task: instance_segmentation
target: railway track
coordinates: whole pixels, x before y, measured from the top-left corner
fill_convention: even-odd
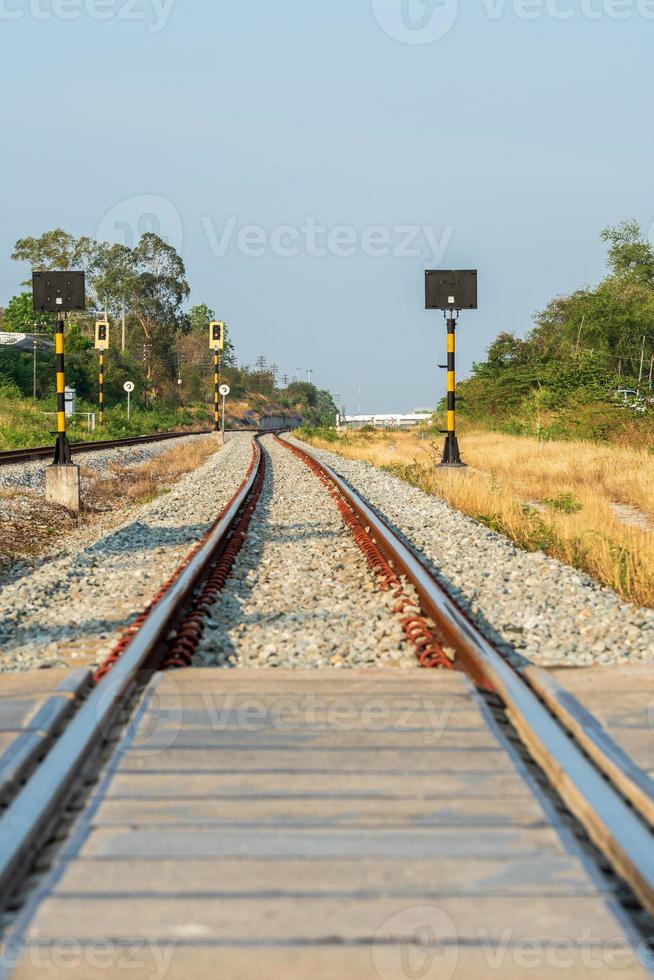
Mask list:
[[[654,785],[650,777],[621,750],[602,728],[580,712],[563,687],[535,667],[521,674],[509,664],[436,581],[430,571],[376,511],[330,467],[299,446],[275,437],[277,444],[294,454],[323,484],[364,555],[378,586],[390,591],[421,666],[455,669],[393,676],[385,673],[380,689],[388,697],[391,686],[400,694],[436,690],[439,684],[472,716],[473,710],[502,732],[497,743],[520,755],[544,783],[553,812],[564,813],[566,824],[592,843],[584,846],[584,860],[609,868],[622,911],[644,943],[654,912]],[[15,779],[0,819],[0,893],[14,921],[10,935],[20,944],[50,891],[38,869],[47,863],[68,865],[77,851],[67,838],[83,840],[85,831],[75,830],[87,796],[102,789],[118,772],[139,738],[159,691],[165,704],[177,694],[183,719],[188,703],[195,705],[202,691],[236,691],[239,697],[256,685],[266,692],[261,672],[255,682],[247,670],[239,688],[238,671],[198,671],[190,668],[215,604],[244,542],[264,485],[267,459],[258,437],[253,442],[252,463],[242,485],[206,535],[96,673],[94,686],[72,705],[28,767]],[[191,707],[188,735],[180,722],[172,742],[200,751],[214,745],[214,734],[201,734],[198,707]],[[269,672],[272,693],[303,691],[307,679]],[[375,682],[355,672],[349,690],[375,694]],[[167,729],[150,740],[149,747],[164,753],[172,736]],[[270,962],[287,977],[296,976],[291,961],[272,955]],[[640,963],[628,976],[648,976]],[[153,779],[156,766],[146,765],[146,778]],[[238,783],[237,757],[229,767]],[[272,732],[271,758],[278,733]],[[242,846],[256,853],[256,842]],[[415,592],[420,598],[420,609],[415,609]],[[32,977],[28,969],[14,975]],[[346,677],[338,690],[348,690]]]
[[[100,451],[104,450],[134,446],[155,442],[159,442],[194,436],[208,435],[213,430],[207,429],[166,432],[142,436],[117,439],[78,442],[71,444],[71,449],[75,454]],[[0,452],[0,466],[19,464],[44,459],[50,459],[53,455],[53,446],[45,446],[4,451]],[[258,430],[245,428],[233,431],[253,432]]]

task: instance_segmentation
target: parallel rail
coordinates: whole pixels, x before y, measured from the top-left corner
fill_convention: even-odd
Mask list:
[[[457,652],[462,668],[476,683],[492,690],[502,698],[507,715],[531,756],[544,771],[553,787],[585,829],[592,841],[607,858],[618,875],[626,881],[650,914],[654,916],[654,834],[645,807],[637,809],[637,798],[630,794],[627,799],[618,787],[634,780],[630,773],[623,780],[615,779],[616,764],[613,758],[613,770],[595,755],[589,757],[584,744],[566,726],[565,716],[557,712],[555,699],[548,699],[548,707],[537,693],[540,672],[532,668],[530,681],[522,676],[486,638],[437,581],[427,566],[406,546],[379,513],[372,509],[354,489],[329,466],[303,447],[299,452],[320,468],[347,502],[386,559],[407,578],[419,594],[424,612],[433,620]]]
[[[543,769],[550,783],[621,878],[626,881],[645,909],[654,916],[654,837],[645,815],[630,803],[600,761],[589,756],[564,719],[557,716],[555,701],[545,704],[532,677],[526,679],[506,661],[436,581],[431,571],[404,543],[383,518],[345,480],[312,453],[303,448],[299,452],[329,479],[387,561],[417,589],[425,614],[431,618],[458,653],[457,662],[476,683],[495,692],[503,702],[507,716],[534,761]],[[242,516],[252,509],[261,485],[264,463],[259,443],[255,438],[251,468],[239,490],[203,542],[144,621],[111,670],[99,682],[46,757],[0,818],[0,838],[4,842],[0,862],[0,895],[9,898],[55,830],[62,811],[74,795],[82,773],[114,744],[116,723],[130,714],[134,697],[164,661],[168,637],[183,621],[197,627],[197,618],[211,601],[205,590],[231,540],[243,537]],[[182,647],[186,641],[183,627],[179,635]]]
[[[123,716],[130,714],[135,698],[161,663],[165,651],[167,638],[192,605],[193,597],[210,574],[228,544],[231,533],[254,490],[262,462],[261,450],[256,438],[253,444],[253,461],[243,483],[205,538],[203,543],[153,608],[111,671],[94,688],[34,773],[0,817],[0,908],[9,903],[40,852],[54,832],[81,779],[88,773],[89,765],[111,746],[114,728]]]
[[[138,445],[175,439],[190,436],[209,434],[209,429],[158,433],[146,436],[128,437],[121,439],[88,441],[71,444],[71,450],[76,454]],[[0,466],[24,463],[41,459],[48,459],[52,457],[54,451],[52,446],[36,447],[4,451],[0,452]]]

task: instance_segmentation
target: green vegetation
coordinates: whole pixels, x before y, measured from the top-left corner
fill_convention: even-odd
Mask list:
[[[535,325],[524,339],[503,331],[488,349],[486,362],[474,365],[473,375],[459,385],[461,414],[474,422],[512,434],[532,435],[540,439],[573,438],[620,441],[639,446],[652,446],[654,426],[654,391],[651,386],[654,357],[654,250],[634,221],[623,221],[618,227],[604,229],[601,239],[608,243],[608,274],[596,287],[580,289],[568,296],[558,297],[535,317]],[[618,395],[622,389],[634,389],[635,395]]]
[[[213,355],[208,346],[208,324],[217,314],[206,302],[183,309],[190,293],[183,261],[174,248],[154,234],[146,232],[134,248],[74,237],[60,228],[36,237],[20,238],[11,257],[29,264],[32,270],[55,269],[85,269],[88,312],[68,315],[66,327],[66,382],[78,392],[78,411],[95,411],[98,380],[98,358],[94,346],[96,311],[107,311],[110,317],[110,347],[105,356],[105,426],[93,438],[146,433],[209,421],[213,403]],[[35,380],[33,354],[0,344],[0,447],[29,446],[47,441],[49,429],[45,412],[55,411],[53,349],[37,350]],[[277,367],[260,355],[254,367],[238,364],[232,339],[227,331],[225,349],[221,356],[221,378],[231,386],[230,405],[244,422],[266,412],[298,414],[312,424],[333,422],[337,410],[330,393],[299,381],[280,388]],[[31,277],[24,291],[11,298],[0,317],[1,332],[45,334],[45,341],[54,334],[54,317],[32,312]],[[123,383],[127,380],[135,382],[132,419],[127,423]],[[84,438],[85,423],[76,419],[71,428],[71,438]],[[124,351],[121,339],[123,316],[125,324]]]

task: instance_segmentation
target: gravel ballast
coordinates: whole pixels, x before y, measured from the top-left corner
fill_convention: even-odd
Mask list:
[[[418,666],[415,649],[406,639],[390,593],[381,591],[331,497],[315,475],[290,451],[267,437],[263,442],[267,456],[266,481],[244,545],[237,558],[232,573],[210,615],[194,664],[199,666],[313,668],[389,667],[414,669]]]
[[[425,559],[436,576],[490,639],[519,666],[526,660],[544,666],[576,666],[621,664],[654,660],[654,611],[629,605],[616,594],[584,574],[540,553],[525,553],[503,537],[451,508],[444,502],[367,463],[344,458],[340,455],[310,447],[292,437],[288,438],[330,465],[399,531],[418,554]]]
[[[97,525],[72,532],[65,546],[41,558],[39,568],[19,567],[0,594],[0,672],[79,664],[95,665],[106,656],[127,625],[133,621],[208,528],[242,482],[252,457],[250,435],[231,435],[227,444],[197,469],[184,475],[169,491],[148,504],[121,511],[119,523],[114,522],[109,531]],[[172,449],[170,442],[151,444],[159,451]],[[174,443],[182,453],[184,444]]]

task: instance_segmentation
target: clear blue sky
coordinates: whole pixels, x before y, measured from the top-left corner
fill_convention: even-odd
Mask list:
[[[363,410],[393,410],[433,404],[442,393],[443,325],[439,314],[423,310],[423,269],[429,266],[480,268],[480,311],[464,315],[459,332],[460,367],[463,374],[501,329],[525,333],[534,313],[553,296],[600,278],[605,264],[599,229],[630,215],[649,228],[654,216],[651,86],[654,24],[644,0],[549,0],[525,6],[515,0],[370,0],[240,0],[0,0],[0,47],[3,195],[0,235],[0,303],[16,292],[25,270],[8,259],[15,239],[60,225],[75,234],[107,234],[124,241],[154,213],[160,232],[182,248],[194,302],[209,302],[230,325],[241,360],[252,362],[261,351],[284,371],[312,367],[315,382],[339,393],[352,411],[361,384]],[[419,254],[398,256],[407,227],[427,226],[410,245]],[[312,241],[306,220],[331,230]],[[428,240],[448,247],[434,261]],[[242,241],[249,224],[263,229],[252,237]]]

